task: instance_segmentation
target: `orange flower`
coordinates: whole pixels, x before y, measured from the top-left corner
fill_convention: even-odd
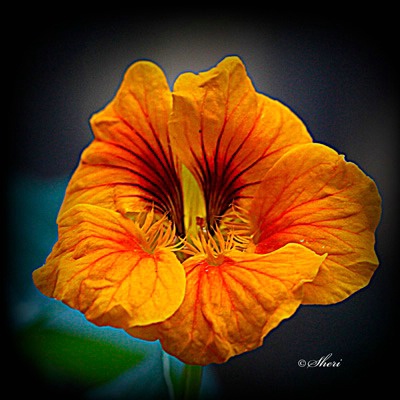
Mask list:
[[[91,124],[95,139],[83,153],[80,163],[68,186],[64,202],[59,213],[59,239],[44,265],[33,273],[34,283],[46,295],[54,297],[83,312],[88,320],[98,325],[108,325],[124,329],[133,336],[149,340],[159,340],[166,351],[188,364],[222,363],[231,357],[260,346],[265,336],[283,320],[293,315],[301,304],[331,304],[342,300],[367,285],[378,264],[374,249],[374,233],[380,218],[380,198],[374,182],[357,167],[326,146],[314,143],[303,124],[289,109],[278,102],[256,92],[239,57],[228,57],[211,70],[199,74],[185,73],[178,78],[171,93],[162,71],[151,62],[137,62],[130,67],[113,101],[102,111],[92,117]]]

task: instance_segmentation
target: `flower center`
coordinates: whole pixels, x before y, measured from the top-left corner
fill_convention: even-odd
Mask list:
[[[190,171],[184,165],[182,168],[182,184],[184,211],[184,222],[186,237],[184,247],[180,249],[182,253],[186,254],[186,257],[201,253],[206,255],[210,265],[219,265],[225,253],[233,249],[244,251],[251,245],[250,225],[244,209],[232,205],[230,209],[223,215],[208,215],[204,193],[197,181]],[[211,227],[209,221],[214,221]]]

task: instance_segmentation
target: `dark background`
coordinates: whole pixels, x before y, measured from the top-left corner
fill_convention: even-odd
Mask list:
[[[7,185],[12,186],[15,179],[50,182],[68,178],[76,166],[82,149],[92,140],[88,119],[111,100],[128,66],[137,59],[150,59],[162,67],[171,85],[181,72],[207,70],[227,55],[236,54],[242,58],[257,90],[285,103],[305,122],[315,141],[326,143],[356,163],[376,181],[383,199],[383,217],[377,232],[377,251],[381,264],[368,287],[339,304],[325,307],[311,306],[301,307],[293,318],[286,321],[266,337],[263,348],[234,358],[224,365],[213,367],[223,396],[245,394],[254,398],[278,398],[285,394],[295,395],[344,396],[349,389],[362,393],[394,385],[391,361],[397,362],[397,339],[394,335],[398,303],[396,288],[399,262],[395,257],[398,182],[398,86],[394,28],[389,15],[340,16],[303,14],[289,17],[275,16],[266,12],[230,13],[215,11],[199,15],[195,12],[163,13],[137,12],[122,16],[88,16],[33,18],[16,25],[6,38],[9,48],[5,63],[9,70],[4,77],[7,130],[2,132]],[[10,371],[24,380],[34,394],[39,394],[53,383],[25,363],[16,343],[8,363],[19,362]],[[335,361],[342,360],[339,368],[299,368],[298,359],[317,359],[330,353]],[[14,297],[6,295],[7,339],[13,344],[15,312]],[[8,264],[2,279],[8,289],[17,284],[18,266]],[[15,201],[7,201],[6,224],[8,229],[14,225]],[[12,236],[7,251],[23,252],[25,247]]]

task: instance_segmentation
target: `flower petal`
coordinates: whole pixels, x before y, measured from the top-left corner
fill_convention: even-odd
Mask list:
[[[278,102],[256,92],[240,59],[236,57],[227,57],[214,68],[209,71],[198,74],[188,73],[180,75],[174,86],[173,101],[173,110],[169,126],[174,150],[196,178],[203,189],[207,205],[208,223],[212,225],[212,216],[220,216],[227,210],[234,200],[244,200],[253,194],[262,177],[278,158],[294,144],[311,142],[311,138],[302,122],[287,108]]]
[[[45,295],[61,300],[70,306],[83,312],[88,320],[98,325],[108,325],[124,329],[138,325],[145,325],[165,320],[173,314],[183,301],[185,289],[185,275],[183,267],[173,252],[165,248],[157,248],[152,252],[146,251],[146,237],[134,222],[113,211],[90,205],[79,205],[63,213],[60,219],[59,240],[47,260],[46,265],[33,272],[33,278],[36,285]]]
[[[320,256],[300,245],[292,244],[273,253],[262,255],[246,253],[235,250],[228,251],[217,265],[210,265],[204,253],[190,258],[184,262],[187,278],[186,295],[183,303],[176,313],[165,322],[148,327],[149,332],[132,330],[132,333],[148,339],[159,338],[165,350],[186,363],[204,365],[211,363],[221,363],[233,356],[260,347],[264,337],[284,319],[289,318],[296,310],[302,301],[302,287],[305,282],[313,280],[324,257]]]
[[[70,181],[61,213],[77,204],[93,204],[116,210],[122,213],[136,212],[142,210],[145,205],[149,205],[161,213],[169,213],[177,218],[175,222],[179,232],[183,233],[183,204],[181,187],[180,164],[171,150],[167,122],[171,109],[171,94],[165,77],[161,69],[151,62],[143,61],[134,64],[129,68],[115,97],[105,108],[90,119],[95,139],[82,154],[80,165]]]
[[[356,291],[367,285],[378,264],[374,248],[374,233],[380,218],[380,198],[374,182],[363,173],[355,164],[347,162],[333,150],[320,144],[309,144],[296,147],[282,157],[267,173],[254,199],[249,215],[256,235],[255,240],[257,253],[267,253],[275,250],[289,243],[300,243],[319,254],[329,253],[314,282],[305,285],[305,295],[303,303],[328,304],[343,300]]]

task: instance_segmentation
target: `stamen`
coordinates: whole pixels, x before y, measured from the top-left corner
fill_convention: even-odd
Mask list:
[[[227,230],[229,232],[235,232],[235,235],[249,237],[253,234],[251,230],[249,214],[247,210],[235,204],[232,204],[229,210],[225,214],[218,218],[219,224],[223,231]]]
[[[207,232],[207,226],[205,218],[204,218],[197,216],[196,217],[196,224],[199,228],[200,232],[205,233]]]
[[[177,236],[175,227],[166,215],[157,215],[154,211],[153,207],[150,211],[143,211],[134,215],[130,215],[130,217],[145,236],[146,244],[144,250],[150,253],[154,253],[155,250],[161,248],[167,249],[171,251],[180,251],[183,246],[183,241]]]
[[[198,236],[192,236],[187,239],[184,246],[180,251],[190,256],[194,256],[200,254],[207,256],[207,261],[212,265],[220,265],[223,260],[225,254],[231,250],[236,248],[236,243],[232,234],[228,235],[226,238],[217,227],[212,236],[208,231],[204,233],[200,232]]]

